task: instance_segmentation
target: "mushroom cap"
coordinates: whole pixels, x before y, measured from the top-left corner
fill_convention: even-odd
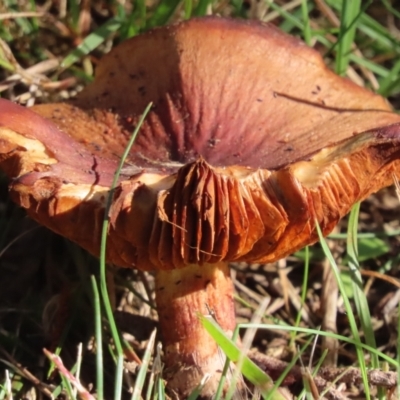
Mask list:
[[[146,106],[152,101],[153,106],[139,133],[113,195],[107,251],[108,260],[118,265],[149,270],[179,268],[191,264],[215,263],[221,261],[271,262],[317,240],[315,221],[328,233],[353,204],[391,182],[400,156],[400,116],[396,115],[384,99],[332,73],[325,65],[317,52],[268,24],[210,17],[192,20],[153,30],[124,42],[105,56],[98,65],[94,82],[88,86],[71,102],[35,106],[30,110],[0,99],[0,165],[12,179],[10,191],[14,200],[23,206],[34,219],[76,242],[94,254],[99,255],[101,223],[114,172],[131,134]]]

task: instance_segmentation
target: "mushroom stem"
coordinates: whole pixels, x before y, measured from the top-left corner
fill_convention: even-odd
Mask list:
[[[199,383],[206,374],[211,375],[201,393],[205,397],[211,397],[216,392],[226,358],[213,339],[203,327],[199,321],[198,314],[206,315],[211,312],[224,331],[230,336],[235,326],[235,314],[233,298],[233,286],[230,276],[228,264],[224,261],[215,264],[191,265],[181,269],[156,272],[156,299],[161,330],[163,336],[164,358],[169,389],[177,394],[179,398],[186,398]]]

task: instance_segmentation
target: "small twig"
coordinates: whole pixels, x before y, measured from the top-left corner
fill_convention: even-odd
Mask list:
[[[257,293],[247,286],[243,284],[237,280],[236,281],[235,279],[234,284],[236,288],[244,293],[258,304],[262,301],[263,298],[264,297]]]
[[[281,9],[288,12],[300,6],[302,2],[302,0],[294,0],[283,5],[282,4]],[[275,19],[280,17],[282,15],[277,11],[272,11],[268,13],[265,16],[260,18],[264,22],[269,22],[274,20]],[[271,3],[272,3],[272,0],[269,0],[266,2],[267,6]]]
[[[0,13],[0,20],[14,19],[21,18],[31,18],[42,17],[46,14],[43,12],[12,12],[10,13]]]
[[[80,382],[64,365],[60,357],[53,353],[45,349],[43,349],[44,354],[49,358],[49,360],[53,362],[61,375],[62,375],[76,388],[78,392],[80,397],[85,400],[96,400]]]
[[[394,277],[381,273],[377,271],[369,270],[360,270],[361,275],[362,275],[375,278],[389,283],[398,288],[400,288],[400,280]]]
[[[7,351],[0,346],[0,351],[8,360],[0,360],[5,364],[14,370],[18,374],[24,378],[29,381],[42,393],[48,398],[53,399],[51,391],[46,387],[47,385],[41,381],[30,372],[26,368],[21,366]]]
[[[49,84],[49,79],[42,73],[48,72],[55,69],[59,66],[59,60],[55,59],[51,59],[40,62],[30,68],[24,69],[19,65],[13,56],[9,53],[0,38],[0,50],[2,50],[8,62],[13,66],[15,73],[10,76],[0,83],[0,92],[8,89],[18,83],[22,81],[28,85],[35,83],[39,84],[41,87],[44,83]]]

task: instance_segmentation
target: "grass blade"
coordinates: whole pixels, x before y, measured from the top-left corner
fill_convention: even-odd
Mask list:
[[[118,400],[121,398],[123,361],[123,351],[115,321],[107,289],[106,270],[106,254],[107,236],[109,223],[108,214],[111,206],[113,194],[116,186],[123,166],[131,148],[144,121],[151,108],[152,104],[151,102],[146,108],[143,114],[139,120],[137,126],[134,131],[122,156],[111,186],[106,203],[102,228],[100,252],[100,290],[106,314],[117,353],[117,365],[115,385],[115,399]]]
[[[69,67],[78,61],[83,57],[87,55],[101,44],[108,38],[110,34],[117,31],[121,26],[121,21],[117,18],[112,18],[86,37],[80,45],[76,48],[68,55],[64,58],[61,64],[61,68],[67,68]]]
[[[241,329],[246,329],[251,327],[259,329],[270,330],[286,331],[290,332],[294,331],[298,333],[303,333],[311,335],[315,335],[324,336],[335,338],[343,342],[348,343],[354,346],[367,351],[375,354],[394,368],[396,369],[399,368],[399,365],[395,359],[384,353],[375,348],[373,348],[362,342],[358,340],[341,335],[330,332],[326,332],[311,328],[295,327],[290,325],[268,324],[254,324],[245,323],[237,325]]]
[[[360,15],[361,0],[343,0],[342,4],[341,13],[340,29],[338,41],[338,49],[336,57],[336,64],[335,69],[340,76],[345,74],[349,63],[349,59],[355,36],[357,24],[356,25],[357,20]]]
[[[135,385],[132,393],[131,400],[140,400],[146,376],[149,366],[150,360],[154,347],[155,340],[156,334],[156,330],[154,330],[151,335],[148,342],[142,361],[139,371],[137,375]]]
[[[292,369],[298,360],[308,347],[314,338],[310,337],[302,347],[295,355],[292,359],[287,365],[283,372],[282,372],[277,380],[276,380],[274,385],[275,389],[279,388],[282,383],[287,375]],[[267,399],[268,400],[272,399],[271,398],[271,393]]]
[[[360,206],[360,203],[356,203],[352,208],[349,219],[347,244],[348,264],[351,275],[352,285],[356,309],[359,317],[362,329],[364,333],[366,343],[371,347],[376,348],[376,343],[373,328],[371,322],[371,317],[367,299],[363,290],[363,286],[358,259],[357,235],[358,225],[358,218]],[[379,360],[377,356],[371,353],[371,362],[374,369],[379,369]],[[364,365],[363,370],[367,368],[363,358],[361,362]],[[365,390],[368,398],[369,390],[367,386]],[[382,391],[380,398],[383,394]]]
[[[304,262],[304,266],[303,279],[301,293],[301,305],[298,311],[295,322],[295,326],[299,326],[300,325],[301,315],[303,307],[306,302],[307,288],[309,274],[310,258],[310,253],[309,248],[307,245],[304,249],[304,255],[305,253]],[[289,347],[292,348],[295,338],[295,334],[294,332],[291,336]]]
[[[153,27],[165,25],[173,15],[180,3],[180,0],[162,0],[159,4],[157,8],[154,13],[148,21],[147,24],[147,28],[153,28]]]
[[[104,383],[103,372],[103,355],[102,336],[101,315],[100,298],[98,289],[95,277],[91,276],[92,287],[93,291],[93,299],[95,315],[95,329],[96,351],[96,388],[97,396],[98,400],[102,400],[104,396],[103,381]]]
[[[303,38],[306,44],[310,46],[311,44],[311,30],[309,16],[308,2],[307,0],[303,0],[301,5],[302,11],[302,17],[304,25],[303,32]]]
[[[212,2],[212,0],[199,0],[197,5],[193,13],[194,16],[205,16],[207,12],[207,10],[209,6]]]
[[[202,379],[200,383],[193,391],[189,396],[187,399],[188,400],[194,400],[198,399],[201,394],[201,392],[203,388],[209,379],[210,378],[210,374],[206,374]]]
[[[324,251],[324,252],[330,263],[337,281],[340,292],[342,296],[350,325],[350,329],[355,340],[357,344],[355,348],[360,367],[363,383],[365,388],[368,388],[368,381],[364,355],[361,346],[360,347],[361,342],[359,333],[355,318],[348,298],[346,294],[345,288],[341,279],[339,269],[327,244],[322,234],[321,230],[317,221],[316,222],[316,227],[321,245]],[[369,392],[370,391],[366,390],[367,400],[370,400]]]
[[[363,290],[362,279],[360,271],[360,267],[358,261],[357,236],[358,218],[360,206],[358,202],[352,209],[350,214],[348,230],[347,247],[347,252],[349,259],[348,263],[351,274],[353,286],[353,290],[356,308],[358,313],[364,334],[366,339],[366,343],[372,347],[376,347],[376,343],[373,328],[371,325],[371,316],[370,314],[367,300]],[[379,368],[379,362],[376,357],[372,357],[372,364],[373,368]]]
[[[119,353],[117,357],[116,371],[115,376],[114,398],[114,400],[121,400],[122,398],[122,393],[123,373],[123,365],[124,357],[123,353]]]
[[[238,362],[242,356],[241,351],[233,341],[227,337],[218,324],[213,320],[201,315],[199,317],[203,326],[223,350],[228,358],[233,362]],[[243,359],[243,363],[241,369],[242,374],[259,389],[263,397],[266,398],[270,395],[271,390],[275,390],[273,382],[270,377],[266,374],[252,361],[246,356]],[[269,398],[272,400],[284,400],[284,397],[280,393],[275,391],[274,396]]]

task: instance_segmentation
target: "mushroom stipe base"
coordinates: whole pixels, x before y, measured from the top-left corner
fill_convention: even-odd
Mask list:
[[[217,389],[226,358],[213,339],[201,324],[198,315],[211,315],[228,335],[232,334],[235,327],[235,314],[233,296],[233,285],[230,275],[228,264],[224,262],[214,264],[190,265],[184,268],[170,271],[157,271],[156,276],[156,298],[160,327],[162,332],[165,370],[168,383],[181,399],[187,397],[192,389],[197,386],[206,374],[211,375],[202,392],[202,396],[212,396]]]

